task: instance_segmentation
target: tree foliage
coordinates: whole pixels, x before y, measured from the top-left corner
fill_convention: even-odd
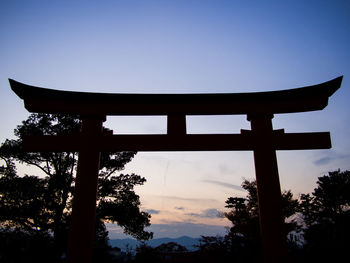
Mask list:
[[[326,222],[335,223],[338,217],[348,213],[350,208],[350,171],[341,172],[339,169],[338,171],[329,172],[329,174],[318,178],[317,186],[312,194],[305,194],[301,195],[302,212],[304,216],[305,223],[309,226]]]
[[[230,211],[224,214],[225,216],[232,224],[229,234],[233,237],[243,237],[246,242],[253,246],[259,246],[260,238],[259,216],[258,201],[256,180],[252,181],[244,180],[242,187],[248,192],[246,198],[238,197],[229,197],[226,201],[226,208],[230,208]],[[285,228],[288,233],[294,230],[297,230],[297,225],[295,221],[289,218],[297,213],[299,204],[298,200],[293,198],[291,191],[282,191],[282,210],[285,221]]]
[[[65,245],[71,211],[77,160],[77,152],[24,152],[21,148],[23,138],[28,135],[66,135],[79,132],[81,124],[80,120],[74,116],[68,115],[44,114],[31,114],[28,119],[24,121],[15,129],[14,133],[17,139],[13,140],[7,140],[0,146],[0,157],[3,164],[0,168],[0,222],[3,227],[14,228],[30,231],[45,231],[53,234],[55,246],[61,247]],[[146,240],[152,237],[152,233],[145,231],[144,228],[150,225],[150,215],[140,210],[140,198],[134,191],[134,187],[145,183],[145,178],[134,174],[123,174],[117,175],[134,156],[137,152],[102,152],[101,156],[100,169],[98,181],[97,216],[96,224],[97,238],[106,243],[107,233],[103,222],[111,222],[119,224],[124,230],[124,232],[138,239]],[[38,168],[41,174],[19,176],[16,170],[17,163]]]
[[[146,263],[151,262],[157,263],[166,262],[183,262],[183,260],[180,256],[180,260],[177,256],[180,255],[184,255],[187,260],[188,258],[189,256],[187,248],[175,242],[167,242],[169,243],[164,243],[156,247],[152,247],[144,243],[140,244],[142,245],[137,246],[136,251],[137,253],[134,262]],[[193,262],[185,260],[185,262]]]
[[[347,257],[347,249],[350,244],[350,172],[337,170],[318,178],[317,186],[311,194],[302,194],[299,199],[294,199],[291,191],[282,191],[282,207],[285,224],[286,233],[288,237],[289,251],[292,262],[321,262],[340,261]],[[258,256],[261,252],[257,190],[256,181],[245,180],[241,185],[247,192],[247,197],[229,197],[226,201],[226,207],[231,210],[223,215],[232,222],[232,226],[225,237],[201,237],[200,252],[213,260],[220,258],[224,261],[234,257],[236,262],[258,262],[262,260]]]
[[[312,194],[305,194],[301,196],[301,210],[305,224],[304,230],[305,248],[309,256],[315,259],[315,254],[318,260],[340,260],[347,257],[347,250],[350,245],[350,228],[349,224],[350,220],[350,171],[339,171],[328,172],[328,174],[318,178],[317,185]]]

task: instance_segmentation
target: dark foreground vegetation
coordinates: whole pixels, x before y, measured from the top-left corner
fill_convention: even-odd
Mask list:
[[[19,146],[23,137],[28,134],[63,134],[78,130],[80,124],[77,119],[67,116],[33,114],[15,130],[16,140],[7,140],[0,146],[0,157],[2,161],[0,168],[0,262],[65,262],[68,228],[75,174],[76,153],[23,153]],[[140,210],[140,200],[133,190],[135,185],[142,185],[146,180],[138,175],[116,175],[135,154],[133,151],[120,153],[103,153],[99,181],[96,227],[96,235],[94,247],[94,262],[251,262],[261,262],[261,249],[256,182],[245,180],[241,185],[247,192],[246,198],[229,197],[226,202],[227,213],[222,214],[233,224],[224,237],[214,237],[202,236],[200,244],[195,251],[189,251],[184,247],[175,243],[163,244],[155,248],[148,246],[144,243],[137,248],[136,252],[122,252],[117,248],[111,248],[108,244],[108,233],[105,227],[105,222],[113,222],[119,224],[125,232],[140,240],[149,240],[153,234],[143,230],[149,223],[150,215]],[[318,178],[317,186],[312,193],[295,198],[289,190],[282,193],[286,236],[289,248],[289,254],[292,262],[338,262],[347,261],[350,244],[350,172],[337,170]],[[42,171],[42,175],[38,176],[27,175],[19,176],[15,168],[18,163],[35,166]]]
[[[302,194],[299,199],[295,199],[290,191],[284,191],[282,195],[286,234],[291,262],[345,262],[348,258],[348,250],[350,246],[350,171],[343,171],[337,170],[318,178],[317,186],[311,194]],[[153,262],[262,262],[258,211],[256,182],[245,180],[242,185],[247,192],[246,198],[231,197],[226,200],[226,207],[231,210],[223,215],[232,222],[232,226],[224,237],[218,237],[202,236],[200,244],[197,251],[179,251],[176,246],[161,248],[152,248],[145,246],[139,247],[136,255],[135,262],[148,262],[151,257]]]
[[[68,231],[72,207],[72,200],[77,162],[77,152],[65,152],[61,153],[53,152],[27,153],[21,150],[22,139],[27,135],[65,135],[78,132],[82,123],[78,118],[68,115],[40,114],[32,114],[13,131],[17,139],[5,141],[0,148],[0,158],[1,162],[0,171],[0,262],[60,262],[65,256],[67,245]],[[150,225],[150,214],[140,210],[140,198],[134,191],[134,187],[142,184],[147,180],[139,175],[131,174],[118,174],[137,152],[105,152],[101,154],[96,213],[95,255],[102,259],[108,248],[108,233],[105,226],[105,222],[115,223],[122,227],[124,232],[139,240],[149,240],[154,234],[143,229]],[[40,174],[19,176],[17,172],[18,164],[25,165],[36,168],[35,172],[40,171]]]

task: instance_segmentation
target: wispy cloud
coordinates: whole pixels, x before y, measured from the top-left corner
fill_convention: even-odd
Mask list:
[[[231,168],[231,167],[225,164],[220,164],[218,167],[220,174],[233,174],[236,172],[232,169]]]
[[[220,213],[217,209],[211,208],[213,209],[208,209],[204,210],[200,213],[186,213],[185,215],[194,217],[207,218],[216,218],[220,217]]]
[[[159,214],[160,212],[160,210],[150,209],[146,209],[145,211],[151,214]]]
[[[216,199],[204,198],[191,198],[176,196],[157,196],[157,197],[166,199],[170,199],[183,201],[196,202],[217,202],[217,200]]]
[[[319,165],[325,165],[331,162],[332,160],[332,158],[330,157],[325,157],[321,158],[313,162],[314,164]]]
[[[318,166],[325,165],[326,165],[336,160],[340,160],[345,159],[350,157],[349,155],[339,154],[332,152],[334,153],[330,153],[329,155],[318,159],[313,162],[316,165],[320,165]]]
[[[237,190],[241,191],[245,191],[244,190],[241,186],[233,184],[223,182],[214,180],[201,180],[201,182],[213,184],[228,188]]]

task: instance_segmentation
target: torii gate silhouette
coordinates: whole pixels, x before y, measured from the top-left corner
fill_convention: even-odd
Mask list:
[[[317,85],[287,90],[249,93],[213,94],[114,94],[61,91],[30,86],[10,79],[11,88],[24,102],[25,107],[29,112],[74,114],[80,116],[82,122],[81,133],[64,136],[29,136],[23,140],[23,150],[28,151],[78,151],[79,155],[68,247],[68,262],[91,262],[94,232],[97,186],[100,156],[101,151],[254,151],[254,158],[258,193],[260,225],[264,263],[288,262],[286,239],[283,223],[280,186],[276,155],[276,150],[327,149],[331,148],[330,132],[300,133],[286,133],[282,130],[273,130],[272,119],[275,114],[302,112],[321,110],[327,106],[329,97],[340,87],[342,80],[341,76],[332,80]],[[102,124],[108,115],[167,115],[167,134],[157,135],[114,135],[110,132],[104,132]],[[186,134],[186,115],[230,115],[243,113],[251,124],[251,130],[241,130],[241,134]]]

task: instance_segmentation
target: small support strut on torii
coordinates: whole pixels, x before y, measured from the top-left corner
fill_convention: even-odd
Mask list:
[[[321,110],[327,106],[329,97],[340,87],[342,80],[341,76],[322,84],[294,89],[268,92],[217,94],[115,94],[62,91],[29,86],[10,79],[11,88],[24,102],[25,107],[29,112],[73,114],[81,118],[82,124],[81,133],[64,136],[29,136],[23,140],[23,150],[28,151],[79,151],[78,167],[76,179],[68,248],[68,262],[91,262],[94,232],[97,186],[100,156],[100,152],[107,151],[253,151],[258,191],[259,213],[264,263],[288,262],[288,258],[285,232],[283,228],[283,222],[280,187],[276,154],[276,150],[292,150],[325,149],[331,148],[330,132],[300,133],[286,133],[282,130],[273,130],[272,119],[275,114],[302,112]],[[106,120],[106,115],[167,115],[167,135],[115,135],[103,131],[102,123]],[[242,130],[240,134],[186,134],[186,115],[231,115],[234,114],[244,114],[251,123],[251,130]]]

